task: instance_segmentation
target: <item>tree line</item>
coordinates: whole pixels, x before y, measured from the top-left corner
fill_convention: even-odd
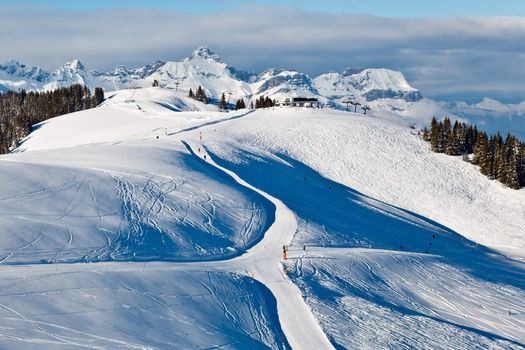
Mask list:
[[[189,92],[188,97],[192,98],[205,104],[209,104],[209,100],[206,94],[200,85],[199,85],[196,91],[196,93],[193,92],[193,89],[190,88]]]
[[[260,96],[260,98],[256,100],[255,107],[256,108],[267,108],[275,106],[275,100],[270,99],[268,96],[264,97],[265,96]]]
[[[423,138],[429,142],[433,151],[455,156],[462,155],[464,160],[479,166],[482,173],[491,179],[496,179],[510,188],[517,189],[525,187],[525,144],[509,133],[504,140],[499,133],[490,136],[485,132],[478,131],[475,126],[456,121],[453,125],[447,116],[443,121],[437,121],[436,117],[432,119],[430,131],[426,127],[423,131]]]
[[[53,91],[45,92],[27,92],[24,90],[17,92],[8,92],[0,94],[0,154],[9,153],[11,149],[18,146],[20,141],[30,133],[33,125],[57,116],[74,112],[92,108],[97,106],[104,101],[104,93],[102,88],[97,87],[92,95],[88,88],[79,84],[75,84],[68,87],[59,88]]]

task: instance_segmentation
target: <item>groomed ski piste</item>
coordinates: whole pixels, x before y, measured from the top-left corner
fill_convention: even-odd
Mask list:
[[[432,153],[414,130],[375,117],[325,109],[282,108],[224,113],[184,97],[184,93],[160,87],[118,91],[99,108],[58,117],[38,125],[14,153],[0,157],[0,347],[12,349],[267,349],[410,349],[525,349],[525,214],[525,192],[511,190],[482,176],[475,167],[457,158]],[[283,244],[288,246],[287,260],[283,260]]]

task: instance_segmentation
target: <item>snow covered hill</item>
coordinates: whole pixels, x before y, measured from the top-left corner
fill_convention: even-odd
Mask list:
[[[416,131],[379,118],[371,118],[358,114],[327,110],[299,110],[279,108],[273,111],[260,111],[247,118],[236,121],[237,127],[222,130],[241,144],[247,144],[256,149],[270,150],[273,154],[281,154],[309,167],[323,176],[372,198],[406,209],[442,224],[481,244],[513,253],[525,258],[525,237],[521,228],[525,226],[525,217],[519,213],[525,212],[525,190],[515,191],[485,177],[473,165],[463,162],[460,158],[433,153]],[[216,151],[221,156],[244,165],[248,180],[253,172],[244,158],[252,159],[251,150],[248,155],[230,154],[223,155],[230,147],[218,147]],[[349,227],[345,229],[332,227],[333,234],[346,236]],[[334,218],[322,220],[333,225],[339,215],[334,211]],[[299,203],[312,203],[313,198],[305,199]],[[308,186],[309,182],[302,182],[296,186]],[[327,236],[326,244],[335,238]],[[251,167],[256,170],[263,168],[258,165]],[[319,204],[313,206],[312,211],[316,210]],[[273,186],[280,185],[276,181]]]
[[[142,138],[153,138],[157,136],[175,132],[211,121],[219,119],[230,118],[236,114],[219,113],[216,105],[207,105],[187,97],[185,93],[161,88],[145,88],[124,90],[110,94],[108,99],[98,108],[57,117],[43,122],[34,126],[34,131],[25,139],[16,151],[34,150],[69,147],[84,144],[120,141],[129,137]],[[156,129],[149,129],[153,124]]]
[[[276,309],[275,299],[265,286],[249,277],[228,273],[203,270],[174,269],[164,264],[121,264],[78,264],[54,266],[24,266],[16,268],[2,269],[0,287],[3,291],[0,297],[0,324],[2,328],[0,347],[6,349],[138,349],[208,349],[212,348],[235,349],[286,349],[286,341],[283,337]]]
[[[48,120],[37,126],[15,153],[0,156],[0,251],[3,268],[0,327],[4,330],[0,342],[6,348],[35,348],[42,344],[59,349],[88,347],[102,349],[131,348],[332,348],[469,348],[525,349],[525,281],[524,190],[514,191],[481,175],[475,167],[457,158],[431,152],[415,131],[388,119],[328,109],[281,108],[223,113],[188,99],[173,89],[149,88],[117,91],[101,107]],[[287,261],[282,259],[283,244],[289,247]],[[267,78],[283,73],[269,72]]]

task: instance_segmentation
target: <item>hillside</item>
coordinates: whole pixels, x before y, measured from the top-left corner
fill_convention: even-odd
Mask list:
[[[170,89],[150,88],[118,91],[100,107],[51,119],[36,127],[15,153],[0,156],[1,179],[7,186],[0,187],[0,225],[4,279],[2,301],[4,315],[0,323],[6,334],[0,343],[7,348],[36,348],[40,344],[59,349],[88,347],[103,349],[130,348],[349,348],[472,348],[525,349],[525,275],[524,260],[525,190],[513,191],[481,175],[475,167],[456,158],[433,153],[415,131],[391,120],[328,109],[279,108],[225,113],[214,111]],[[289,245],[287,260],[282,257],[282,244]]]

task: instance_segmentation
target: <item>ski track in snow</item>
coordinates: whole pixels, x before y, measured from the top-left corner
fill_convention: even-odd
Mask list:
[[[217,263],[218,266],[222,265],[239,273],[246,271],[269,288],[277,299],[277,306],[280,321],[288,341],[293,349],[332,349],[333,347],[303,299],[300,290],[285,275],[282,265],[279,260],[282,244],[287,244],[292,240],[297,228],[297,224],[295,216],[281,201],[247,183],[234,173],[218,165],[207,155],[207,162],[220,169],[232,177],[240,184],[260,194],[272,202],[275,206],[275,220],[271,227],[267,230],[261,242],[260,242],[238,258]],[[191,143],[182,141],[196,155],[196,147]]]
[[[323,243],[332,242],[334,230],[297,215],[282,201],[261,186],[253,185],[237,171],[217,163],[207,153],[207,159],[202,159],[207,150],[197,132],[224,122],[229,122],[248,116],[249,112],[166,133],[166,136],[183,142],[189,152],[203,163],[220,170],[241,186],[259,194],[275,205],[275,220],[257,243],[250,247],[250,233],[260,220],[254,203],[242,214],[244,223],[238,232],[240,242],[249,249],[234,258],[200,262],[62,264],[54,266],[38,265],[38,273],[30,273],[37,265],[11,266],[13,274],[22,275],[25,282],[47,278],[56,271],[56,275],[73,275],[86,272],[103,275],[118,272],[170,271],[187,274],[192,281],[204,289],[203,293],[188,293],[194,298],[210,295],[216,308],[231,325],[233,333],[253,335],[276,348],[286,348],[288,343],[295,349],[330,349],[335,347],[352,348],[412,347],[417,343],[423,348],[441,348],[438,337],[448,337],[445,346],[460,348],[466,343],[495,348],[522,348],[525,324],[521,290],[501,284],[499,291],[494,291],[494,286],[471,278],[460,269],[452,271],[451,281],[445,280],[447,266],[440,264],[434,256],[408,252],[393,252],[389,250],[353,248],[308,248],[308,253],[298,252],[297,246],[292,247],[289,261],[281,262],[282,246],[313,232]],[[107,216],[98,207],[92,177],[81,178],[53,189],[41,189],[33,192],[0,199],[4,201],[30,199],[32,195],[47,196],[63,189],[73,189],[76,194],[55,219],[55,224],[64,229],[64,244],[48,262],[56,262],[73,247],[74,236],[62,221],[73,213],[83,200],[91,200],[96,210],[96,217],[107,244],[92,251],[85,261],[110,255],[116,260],[128,253],[132,246],[143,243],[153,231],[158,231],[163,250],[169,249],[154,215],[175,210],[164,197],[184,185],[173,178],[141,178],[107,171],[116,184],[115,191],[122,199],[123,211],[128,214],[131,227],[121,227],[115,235],[106,234],[102,226]],[[33,318],[2,302],[0,308],[12,316],[0,316],[5,320],[27,323],[38,336],[23,338],[0,328],[0,346],[3,339],[51,345],[96,348],[162,348],[168,343],[159,342],[151,347],[56,324]],[[252,329],[241,322],[238,312],[219,291],[218,274],[228,273],[249,276],[265,285],[275,298],[279,321],[285,336],[280,342],[272,337],[267,314],[254,311],[250,304],[248,311],[255,322]],[[190,192],[185,198],[184,215],[173,218],[177,223],[194,225],[190,212],[198,211],[204,219],[202,223],[210,234],[220,236],[235,245],[231,238],[222,234],[213,219],[219,210],[211,192],[202,190],[199,197]],[[188,327],[195,327],[203,332],[224,332],[212,324],[194,324],[198,320],[177,311],[166,299],[166,295],[149,293],[148,289],[124,284],[117,290],[148,301],[153,309],[160,309],[175,320]],[[353,201],[364,209],[417,228],[448,234],[446,230],[368,197],[356,195]],[[5,254],[0,263],[39,242],[47,231],[43,231],[28,243]],[[429,338],[425,327],[436,329],[435,343],[420,344],[421,339]],[[233,343],[216,344],[215,348],[234,348],[244,343],[240,338]],[[17,285],[20,281],[0,286],[0,303],[4,291]],[[368,245],[374,242],[356,239],[356,245]],[[341,299],[333,298],[336,293],[346,294],[350,289],[350,294]],[[382,328],[382,332],[370,332],[367,327]],[[89,287],[79,291],[89,298]],[[205,251],[197,242],[192,242],[193,247]],[[62,288],[58,293],[66,293],[75,289]],[[145,132],[137,135],[148,138],[152,133]],[[193,272],[207,274],[196,278]],[[152,229],[144,232],[143,223]],[[319,290],[325,291],[328,295],[319,294]],[[140,306],[143,311],[150,307]],[[11,298],[17,294],[6,294]]]

